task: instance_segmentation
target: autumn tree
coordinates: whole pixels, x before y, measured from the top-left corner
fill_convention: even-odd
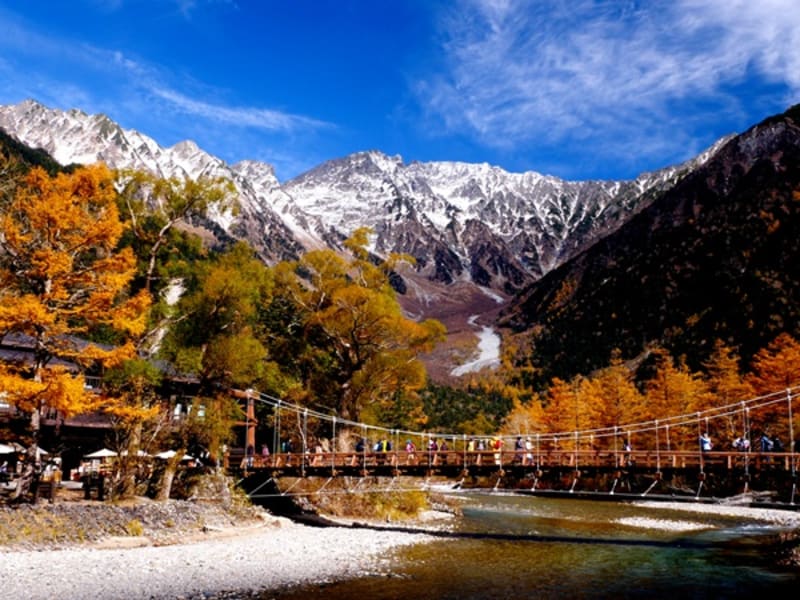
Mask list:
[[[503,422],[500,432],[504,435],[527,435],[533,433],[541,433],[544,429],[543,425],[544,419],[544,412],[541,402],[538,397],[533,397],[524,402],[518,398],[514,399],[511,411],[507,414]]]
[[[294,307],[291,317],[293,330],[302,336],[303,342],[295,347],[299,354],[285,358],[304,385],[313,401],[334,410],[344,419],[359,420],[365,408],[375,412],[376,405],[389,406],[399,400],[399,393],[407,400],[417,395],[426,383],[426,372],[418,356],[429,350],[444,336],[444,327],[437,321],[416,322],[404,316],[388,279],[395,257],[378,264],[371,263],[366,249],[369,230],[359,228],[345,244],[351,253],[349,259],[330,250],[311,251],[295,263],[278,270],[281,279],[280,292],[285,306]]]
[[[618,429],[618,435],[623,435],[624,426],[639,421],[643,413],[644,400],[634,381],[635,374],[623,361],[619,351],[613,351],[610,366],[599,371],[586,381],[582,387],[582,403],[593,428]],[[616,440],[608,436],[605,443],[608,448],[615,448]]]
[[[574,434],[580,427],[581,419],[580,414],[579,395],[580,379],[577,378],[570,382],[565,381],[559,378],[553,378],[550,385],[547,389],[542,402],[544,410],[543,423],[549,433],[560,434],[558,443],[560,448],[574,448]]]
[[[767,347],[759,351],[754,357],[751,363],[751,373],[748,380],[757,394],[764,395],[784,390],[800,384],[800,343],[788,333],[781,333]]]
[[[755,355],[751,363],[751,371],[747,380],[757,394],[762,396],[782,392],[800,384],[800,343],[788,333],[782,333]],[[784,440],[788,439],[787,405],[783,402],[760,409],[752,415],[754,427],[770,434],[783,436]]]
[[[753,396],[753,388],[745,379],[741,372],[739,358],[733,349],[720,340],[716,340],[711,357],[704,363],[705,377],[705,389],[703,393],[697,395],[689,409],[696,412],[704,412],[718,407],[727,406],[749,399]],[[739,413],[733,413],[715,420],[715,426],[718,437],[718,443],[729,448],[734,439],[747,433],[746,417]]]
[[[51,177],[39,167],[31,171],[0,218],[0,340],[17,334],[31,346],[32,360],[23,364],[0,363],[0,384],[13,405],[30,414],[35,447],[38,441],[41,413],[45,407],[70,415],[88,410],[96,404],[96,395],[86,391],[82,377],[74,375],[66,365],[71,364],[81,371],[97,365],[110,366],[132,356],[135,348],[129,342],[108,348],[89,341],[99,329],[119,333],[121,340],[144,331],[149,298],[146,293],[128,297],[125,291],[135,272],[135,258],[130,250],[117,251],[116,246],[125,228],[119,218],[111,173],[103,166],[97,165]]]
[[[683,359],[676,365],[674,360],[666,350],[658,349],[653,352],[656,359],[656,372],[653,378],[647,382],[645,391],[646,409],[643,420],[648,421],[665,420],[669,417],[685,415],[691,412],[697,397],[704,393],[703,381],[698,374],[691,372]],[[698,432],[696,423],[691,425],[672,426],[668,422],[659,428],[657,439],[655,432],[644,440],[645,447],[655,447],[657,443],[668,448],[695,449],[697,445]]]

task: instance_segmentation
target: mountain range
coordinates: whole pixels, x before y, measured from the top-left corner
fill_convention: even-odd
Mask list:
[[[78,110],[60,111],[29,100],[0,108],[0,127],[26,145],[45,150],[61,164],[104,162],[111,167],[144,170],[165,177],[224,177],[233,181],[240,195],[240,216],[214,215],[216,234],[248,239],[267,262],[295,258],[304,250],[319,247],[339,247],[356,227],[369,226],[375,231],[373,249],[378,255],[399,252],[415,257],[417,274],[444,284],[465,281],[511,295],[610,232],[713,154],[714,148],[687,163],[643,175],[632,181],[566,181],[534,172],[510,173],[490,165],[449,162],[405,162],[398,156],[391,157],[372,150],[329,161],[289,181],[280,184],[269,164],[248,160],[229,165],[186,140],[166,149],[144,134],[122,127],[103,114],[90,115]]]
[[[492,165],[451,162],[404,162],[402,158],[371,150],[328,161],[289,181],[279,182],[271,165],[249,160],[230,165],[186,140],[166,149],[144,134],[120,126],[105,116],[51,109],[29,99],[17,105],[0,106],[0,127],[25,145],[44,150],[62,164],[103,161],[113,168],[139,168],[165,177],[224,177],[234,182],[241,202],[238,216],[215,212],[204,225],[219,242],[246,238],[268,263],[295,258],[307,249],[326,247],[341,249],[343,240],[357,227],[370,226],[374,232],[371,249],[377,256],[395,252],[412,255],[417,263],[396,280],[401,302],[410,315],[443,319],[453,339],[474,334],[476,326],[494,323],[502,308],[501,324],[525,336],[524,350],[534,356],[541,376],[565,376],[603,365],[614,347],[633,357],[657,342],[700,358],[716,336],[751,351],[779,328],[797,329],[797,254],[790,235],[796,227],[792,190],[797,190],[797,108],[767,121],[738,136],[726,137],[692,160],[626,181],[567,181],[534,172],[510,173]],[[762,331],[741,342],[742,332]],[[452,343],[444,355],[453,361]]]

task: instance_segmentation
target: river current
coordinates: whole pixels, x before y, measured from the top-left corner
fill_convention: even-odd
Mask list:
[[[322,598],[371,600],[376,599],[431,598],[471,600],[489,598],[637,598],[683,598],[712,599],[794,598],[800,588],[800,571],[774,567],[774,557],[766,555],[763,543],[781,531],[781,527],[717,513],[698,513],[625,503],[561,499],[482,493],[462,494],[463,516],[452,526],[452,537],[401,549],[387,556],[379,573],[361,579],[268,595],[279,599]]]

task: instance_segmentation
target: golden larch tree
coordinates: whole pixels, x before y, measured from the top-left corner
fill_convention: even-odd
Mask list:
[[[557,445],[560,449],[574,449],[574,432],[579,428],[580,420],[579,391],[580,383],[579,379],[567,382],[558,378],[554,378],[547,390],[543,400],[544,410],[543,423],[547,431],[554,434],[559,434]]]
[[[712,356],[704,363],[705,373],[705,392],[695,397],[694,403],[690,406],[690,410],[701,412],[730,405],[750,399],[754,394],[753,388],[744,378],[741,372],[739,358],[733,349],[720,340],[716,340]],[[747,420],[741,412],[729,413],[719,419],[715,419],[715,428],[719,437],[717,447],[728,448],[736,438],[747,434]]]
[[[751,363],[751,371],[747,379],[757,395],[765,395],[780,393],[787,395],[787,402],[780,402],[755,411],[751,414],[753,429],[771,435],[779,435],[785,442],[789,436],[788,409],[788,390],[800,384],[800,343],[788,333],[781,333],[770,344],[755,355]],[[793,413],[795,417],[794,432],[798,431],[798,420],[800,416],[796,400],[797,392],[792,393]]]
[[[133,346],[124,340],[143,331],[149,299],[145,294],[126,297],[126,289],[135,272],[135,258],[130,250],[116,251],[124,227],[119,218],[112,177],[106,166],[96,165],[52,177],[38,167],[31,171],[0,217],[0,341],[14,335],[31,348],[32,360],[21,363],[0,363],[0,388],[6,391],[8,402],[30,415],[35,448],[38,438],[40,413],[46,406],[67,416],[92,409],[98,398],[86,390],[80,372],[89,367],[114,365],[133,354]],[[122,343],[104,346],[87,341],[99,328]]]
[[[634,372],[626,366],[618,350],[612,353],[611,365],[598,372],[582,386],[583,401],[593,428],[616,428],[618,437],[625,434],[625,425],[640,421],[643,410],[644,399],[634,382]],[[611,435],[607,435],[601,444],[608,448],[615,448],[618,441]]]
[[[696,403],[696,398],[704,393],[704,383],[698,374],[691,372],[685,362],[681,361],[676,365],[673,359],[665,349],[654,350],[657,363],[656,375],[646,384],[646,412],[643,420],[661,420],[663,426],[659,425],[658,435],[648,436],[644,441],[644,447],[655,447],[658,443],[662,448],[673,449],[693,449],[697,448],[698,428],[696,420],[689,424],[681,424],[677,420],[670,423],[669,419],[684,415],[690,420],[692,408]],[[705,428],[704,422],[699,428]]]

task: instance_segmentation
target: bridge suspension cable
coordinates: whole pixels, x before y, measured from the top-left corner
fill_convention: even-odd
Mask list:
[[[580,430],[555,432],[536,432],[537,456],[541,443],[555,443],[572,438],[577,446],[580,439],[587,440],[610,438],[615,440],[621,434],[625,435],[629,444],[632,435],[654,434],[658,453],[660,452],[659,429],[664,429],[668,447],[670,430],[682,427],[696,425],[699,433],[702,423],[708,429],[709,421],[728,417],[735,418],[739,414],[743,415],[744,434],[749,433],[752,411],[787,403],[788,407],[790,446],[787,450],[795,454],[792,402],[800,393],[800,385],[784,390],[699,411],[639,422]],[[384,436],[397,443],[401,436],[422,440],[438,438],[454,441],[468,436],[462,433],[419,431],[391,428],[349,420],[335,414],[327,413],[297,404],[290,404],[279,398],[253,390],[231,390],[234,395],[241,398],[251,397],[257,402],[273,408],[275,412],[275,425],[273,433],[273,447],[277,449],[281,438],[281,412],[286,411],[296,414],[299,421],[306,425],[309,417],[330,423],[333,434],[331,442],[335,443],[337,428],[359,430],[365,440],[372,435]],[[469,437],[484,438],[488,435],[477,433]],[[503,436],[510,439],[516,436]]]

